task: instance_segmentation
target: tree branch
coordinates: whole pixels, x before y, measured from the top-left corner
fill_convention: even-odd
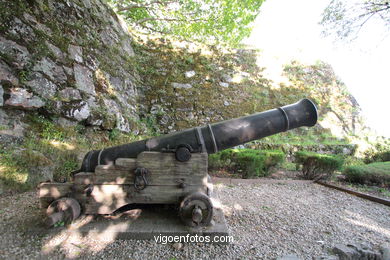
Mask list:
[[[156,4],[159,4],[165,6],[171,3],[177,2],[175,1],[152,1],[154,2],[147,3],[143,5],[135,4],[130,5],[126,6],[119,7],[117,11],[119,12],[124,11],[128,11],[132,9],[141,8],[146,8]]]
[[[157,30],[148,26],[142,25],[141,24],[142,27],[153,32],[154,32],[162,34],[171,34],[169,32],[165,32],[163,31]]]
[[[186,19],[168,18],[163,18],[149,17],[147,18],[142,19],[136,22],[138,23],[136,24],[140,25],[148,21],[167,21],[171,22],[171,21],[188,22],[192,22],[203,21],[207,22],[209,20],[201,19]]]

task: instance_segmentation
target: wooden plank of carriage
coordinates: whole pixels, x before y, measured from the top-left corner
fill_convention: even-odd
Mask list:
[[[92,172],[84,173],[85,172],[74,174],[74,183],[78,185],[99,184],[125,184],[132,185],[134,182],[134,171],[128,172],[127,175],[123,175],[121,169],[118,173],[114,167],[110,170],[107,170],[107,174],[103,174],[100,170],[98,175]],[[206,184],[207,180],[207,176],[191,175],[173,175],[171,174],[167,175],[163,175],[155,174],[155,172],[150,171],[147,178],[148,182],[148,185],[179,185],[182,183],[189,185],[201,185]]]
[[[41,183],[38,187],[38,195],[40,203],[41,208],[47,208],[51,202],[57,199],[65,196],[71,192],[72,183]]]
[[[125,205],[134,203],[145,204],[178,204],[182,198],[191,193],[198,192],[206,193],[207,189],[204,185],[195,185],[182,188],[176,185],[170,185],[148,186],[144,189],[139,191],[132,186],[126,185],[115,185],[103,184],[101,185],[95,185],[91,194],[85,206],[85,214],[110,214],[119,208]]]
[[[74,175],[74,184],[70,183],[48,183],[42,186],[40,190],[40,197],[42,202],[42,206],[46,207],[55,199],[65,196],[72,191],[73,195],[81,198],[80,204],[85,205],[85,213],[90,214],[109,214],[118,208],[130,203],[179,203],[180,198],[196,191],[207,192],[207,154],[203,153],[193,154],[190,160],[186,162],[180,162],[176,160],[174,153],[144,152],[140,154],[136,160],[122,158],[117,160],[116,165],[100,165],[96,167],[95,172],[82,172]],[[135,165],[147,169],[149,173],[147,176],[147,184],[144,190],[139,191],[134,188]],[[84,191],[89,185],[93,185],[92,192],[88,198],[85,196]]]
[[[137,160],[137,167],[142,167],[147,169],[154,174],[163,175],[183,176],[194,175],[207,176],[208,161],[208,157],[207,153],[195,153],[191,154],[191,160],[184,162],[177,161],[174,153],[147,152],[143,152],[138,155]]]
[[[123,158],[117,159],[115,165],[101,165],[97,166],[94,173],[77,173],[74,177],[75,184],[134,184],[135,161],[139,166],[147,169],[149,173],[147,176],[148,185],[178,185],[182,183],[189,185],[207,185],[207,157],[203,154],[193,154],[189,162],[180,162],[176,160],[173,153],[142,152],[136,161],[134,158]]]

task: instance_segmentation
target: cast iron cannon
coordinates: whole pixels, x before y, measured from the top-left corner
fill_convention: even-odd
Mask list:
[[[81,169],[74,174],[72,183],[42,183],[39,188],[39,194],[41,206],[47,208],[48,224],[51,225],[63,220],[73,220],[79,216],[81,212],[88,214],[111,214],[119,208],[128,204],[179,204],[179,214],[184,223],[190,226],[206,226],[210,224],[213,214],[213,207],[210,198],[212,187],[207,169],[208,155],[229,148],[302,126],[314,126],[317,121],[317,110],[314,104],[308,99],[304,99],[296,103],[267,111],[200,127],[197,127],[149,139],[95,151],[88,152],[83,160]]]

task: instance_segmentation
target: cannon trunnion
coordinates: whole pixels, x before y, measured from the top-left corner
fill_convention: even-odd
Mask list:
[[[149,139],[95,151],[90,151],[84,158],[80,170],[74,173],[72,183],[42,183],[39,187],[39,196],[42,208],[47,208],[47,222],[49,226],[61,221],[71,221],[77,218],[82,212],[86,214],[111,214],[121,207],[130,204],[176,204],[179,208],[179,215],[186,225],[195,227],[206,226],[210,224],[213,216],[213,206],[210,197],[212,190],[212,185],[207,171],[209,154],[281,132],[303,126],[314,126],[317,121],[317,110],[314,104],[308,99],[303,99],[297,103],[255,114],[200,127],[185,130]]]

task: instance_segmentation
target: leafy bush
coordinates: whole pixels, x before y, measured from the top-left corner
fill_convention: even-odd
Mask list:
[[[363,165],[365,165],[364,160],[362,158],[358,158],[354,156],[344,156],[344,161],[342,166],[340,170],[341,171],[345,171],[343,170],[350,166]]]
[[[209,169],[215,169],[226,168],[230,171],[237,172],[241,172],[241,177],[246,178],[268,176],[270,168],[275,166],[281,163],[285,160],[285,155],[282,151],[242,149],[228,149],[209,156]]]
[[[295,153],[295,161],[297,164],[297,166],[302,166],[302,177],[305,179],[313,180],[326,179],[330,177],[335,170],[339,169],[343,164],[343,159],[335,155],[319,154],[311,152],[301,151]]]
[[[214,154],[210,154],[208,157],[208,168],[211,169],[219,169],[224,167],[223,162],[221,159],[221,155],[220,153],[216,153]]]
[[[371,184],[383,186],[390,186],[390,162],[378,162],[365,165],[360,165],[350,166],[345,169],[342,173],[346,176],[346,180],[350,182],[364,184]]]
[[[372,161],[375,162],[386,162],[390,161],[390,150],[388,151],[380,152],[373,155],[372,157]]]
[[[365,163],[380,162],[390,161],[390,139],[387,139],[383,138],[381,139],[377,139],[373,145],[373,146],[366,150],[364,153],[365,158],[364,159]]]

